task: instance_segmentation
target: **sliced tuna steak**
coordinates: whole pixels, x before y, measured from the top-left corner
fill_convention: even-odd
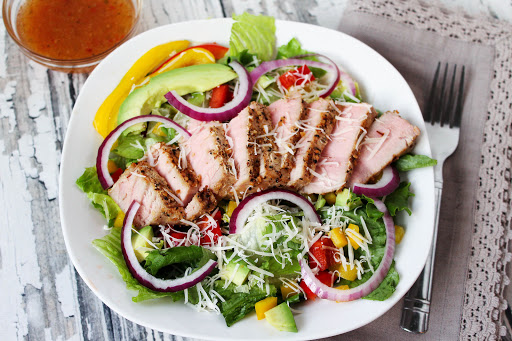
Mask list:
[[[295,164],[295,160],[294,156],[295,152],[295,146],[301,137],[298,125],[295,123],[305,119],[305,103],[299,98],[293,98],[291,99],[282,99],[273,103],[268,107],[275,132],[275,142],[278,148],[279,153],[281,156],[281,181],[283,184],[287,184],[289,180],[291,171]]]
[[[335,126],[330,136],[330,140],[323,150],[312,180],[309,184],[304,187],[302,191],[308,194],[314,193],[323,194],[339,190],[344,187],[350,175],[353,168],[353,162],[359,153],[358,143],[362,139],[368,128],[374,120],[377,114],[373,107],[367,103],[358,104],[338,105]]]
[[[231,154],[230,147],[227,141],[223,125],[217,122],[208,122],[203,124],[195,130],[194,134],[183,144],[187,152],[187,159],[191,167],[197,175],[200,181],[200,189],[207,187],[218,197],[225,197],[231,189],[235,181],[234,168],[234,162],[230,155]]]
[[[366,183],[370,181],[384,169],[388,165],[411,149],[420,133],[418,128],[399,116],[397,112],[388,112],[377,118],[368,130],[367,134],[361,145],[361,151],[348,185],[351,187],[356,183]]]
[[[142,205],[134,219],[134,224],[138,227],[150,225],[154,225],[177,224],[185,215],[184,208],[178,203],[176,194],[172,192],[166,181],[145,161],[131,164],[120,177],[109,191],[109,194],[125,213],[127,210],[134,199]]]
[[[198,192],[196,194],[190,202],[185,209],[186,219],[190,221],[194,221],[195,220],[204,214],[212,212],[216,207],[217,201],[213,192],[206,187]]]
[[[331,101],[321,99],[314,102],[308,107],[305,119],[298,123],[300,129],[301,139],[296,143],[295,165],[290,174],[290,179],[288,186],[295,189],[300,189],[309,183],[312,179],[312,170],[314,173],[322,151],[327,143],[334,126],[335,118],[335,110]]]
[[[178,147],[168,146],[163,143],[159,143],[152,146],[150,150],[153,160],[154,168],[167,182],[169,186],[180,199],[183,203],[183,206],[186,206],[199,189],[199,182],[195,173],[187,164],[186,153]]]
[[[227,139],[232,150],[232,156],[236,167],[237,179],[234,185],[234,189],[238,196],[242,196],[249,189],[255,187],[259,174],[259,161],[258,148],[256,139],[260,132],[257,125],[257,120],[254,116],[254,112],[247,107],[243,110],[227,124],[226,133]],[[228,193],[231,195],[234,197],[234,193]]]
[[[258,132],[257,143],[259,158],[259,175],[258,188],[263,189],[278,186],[281,182],[280,165],[281,167],[281,156],[278,149],[273,131],[273,126],[270,113],[267,107],[261,104],[253,102],[249,106],[249,111],[256,119]]]

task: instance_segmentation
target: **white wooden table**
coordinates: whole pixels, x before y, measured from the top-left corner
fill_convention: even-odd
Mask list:
[[[76,273],[67,255],[61,231],[58,208],[58,176],[61,150],[72,107],[87,75],[73,75],[50,71],[27,59],[10,39],[3,24],[0,28],[0,321],[0,340],[169,340],[177,338],[136,325],[117,315],[98,300]],[[279,19],[307,22],[336,29],[347,0],[296,0],[292,1],[272,0],[146,0],[144,4],[142,24],[144,30],[165,24],[189,20],[228,16],[246,11],[257,14],[272,15]],[[441,0],[448,7],[454,9],[462,8],[471,14],[487,14],[512,22],[512,2],[503,0]]]

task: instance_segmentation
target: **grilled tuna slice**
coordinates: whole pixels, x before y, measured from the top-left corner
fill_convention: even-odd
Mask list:
[[[369,129],[367,134],[361,145],[361,151],[349,181],[350,188],[356,183],[366,183],[372,180],[388,165],[397,159],[411,149],[420,133],[420,130],[398,115],[398,112],[387,112],[380,117],[376,119]]]
[[[270,113],[267,107],[256,102],[252,102],[249,106],[248,109],[251,114],[257,121],[258,135],[256,143],[257,143],[259,158],[259,176],[258,187],[262,189],[270,187],[275,187],[281,183],[280,170],[281,160],[281,156],[278,149],[273,132],[273,126]]]
[[[226,133],[227,138],[232,150],[232,156],[236,167],[237,179],[234,185],[234,189],[238,196],[243,196],[248,189],[255,187],[259,174],[259,150],[256,139],[260,132],[257,124],[257,120],[254,115],[254,112],[247,107],[243,110],[227,124]]]
[[[207,187],[218,197],[225,197],[230,190],[235,181],[234,168],[234,162],[230,155],[230,147],[227,141],[222,123],[214,122],[204,123],[195,130],[194,134],[182,145],[186,148],[188,163],[200,179],[200,189]]]
[[[300,129],[301,138],[296,145],[295,161],[295,165],[290,174],[290,180],[287,185],[292,188],[299,189],[308,184],[312,178],[312,171],[314,172],[322,151],[327,143],[334,126],[335,120],[335,110],[331,101],[321,99],[312,103],[307,109],[306,118],[302,121],[298,122]]]
[[[216,207],[217,203],[215,196],[211,190],[207,187],[197,192],[185,209],[186,219],[192,221],[194,221],[202,215],[207,213],[211,213]]]
[[[308,194],[314,193],[323,194],[338,190],[344,187],[352,171],[354,159],[358,157],[359,151],[358,146],[362,139],[366,130],[373,122],[377,114],[371,105],[364,103],[360,104],[338,105],[335,126],[330,136],[330,140],[323,150],[315,171],[313,180],[301,190]]]
[[[299,128],[296,123],[305,119],[305,102],[298,98],[288,98],[279,100],[271,104],[268,108],[270,112],[272,121],[275,131],[275,140],[281,159],[280,171],[281,175],[281,183],[285,185],[287,184],[290,178],[290,173],[295,164],[294,154],[295,152],[295,147],[301,136],[299,132]]]
[[[187,167],[187,162],[185,152],[178,147],[169,146],[163,143],[159,143],[152,146],[150,150],[153,160],[154,168],[167,182],[169,186],[182,202],[184,207],[188,204],[199,189],[199,182],[195,173],[191,168]]]
[[[141,206],[134,220],[134,224],[139,227],[150,225],[155,225],[176,224],[184,217],[185,213],[184,209],[176,200],[177,196],[172,191],[163,178],[145,161],[140,161],[129,166],[109,191],[109,194],[125,213],[127,211],[132,201],[135,200],[139,202]]]

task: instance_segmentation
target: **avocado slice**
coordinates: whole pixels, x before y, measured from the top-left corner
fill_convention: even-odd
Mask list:
[[[228,281],[232,279],[232,283],[238,286],[243,284],[247,278],[250,272],[249,268],[245,264],[239,263],[238,270],[236,266],[237,262],[227,263],[225,270],[220,274],[221,278]]]
[[[285,301],[279,305],[265,312],[265,317],[268,322],[277,329],[281,331],[298,332],[294,318],[292,313],[289,307]]]
[[[350,210],[354,209],[356,207],[360,206],[362,203],[360,198],[358,197],[352,192],[348,188],[344,188],[342,192],[337,194],[335,205],[336,206],[346,207]]]
[[[151,241],[154,236],[153,229],[151,226],[146,226],[142,228],[142,229],[138,231],[140,233],[132,233],[132,245],[133,249],[138,261],[141,262],[145,259],[147,255],[147,251],[153,250],[149,249],[150,245],[147,240]]]
[[[117,120],[118,125],[129,119],[134,117],[151,113],[152,109],[157,108],[167,101],[163,95],[174,89],[181,96],[194,92],[203,92],[225,83],[236,78],[237,74],[228,66],[220,64],[201,64],[176,69],[165,72],[154,77],[145,85],[132,91],[123,102],[120,107]],[[125,134],[134,129],[128,129],[123,133]]]

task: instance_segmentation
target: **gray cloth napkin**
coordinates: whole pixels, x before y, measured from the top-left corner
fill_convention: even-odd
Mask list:
[[[366,326],[345,335],[329,339],[367,340],[454,340],[469,337],[480,339],[481,331],[489,327],[486,320],[490,316],[478,316],[497,309],[475,309],[471,308],[472,297],[481,291],[490,300],[500,299],[501,292],[487,292],[502,288],[505,277],[500,279],[498,286],[489,282],[490,289],[486,284],[486,277],[477,282],[480,286],[475,287],[475,276],[479,276],[478,261],[475,256],[492,257],[494,253],[486,251],[487,245],[479,244],[477,213],[485,203],[479,201],[486,189],[482,176],[491,165],[484,163],[484,156],[491,151],[485,151],[483,146],[488,134],[491,102],[491,86],[496,87],[495,59],[497,51],[494,45],[461,38],[455,34],[442,34],[437,27],[442,20],[456,20],[450,16],[439,18],[430,27],[426,21],[430,12],[416,3],[396,1],[371,1],[357,0],[344,12],[339,29],[369,45],[393,64],[404,77],[412,89],[422,109],[425,105],[436,67],[438,62],[466,66],[466,91],[460,139],[457,151],[446,163],[444,169],[444,183],[435,268],[430,325],[429,331],[423,335],[417,335],[402,331],[399,325],[403,301],[399,301],[388,313]],[[466,26],[461,16],[456,16],[461,31],[469,30],[473,22]],[[499,334],[499,327],[490,330],[487,336],[494,338]],[[505,128],[511,117],[507,115],[503,123]],[[507,166],[510,171],[510,154]],[[508,193],[510,187],[501,189]],[[482,328],[475,324],[487,324]],[[416,26],[414,20],[422,22]],[[468,310],[472,316],[466,317]]]

